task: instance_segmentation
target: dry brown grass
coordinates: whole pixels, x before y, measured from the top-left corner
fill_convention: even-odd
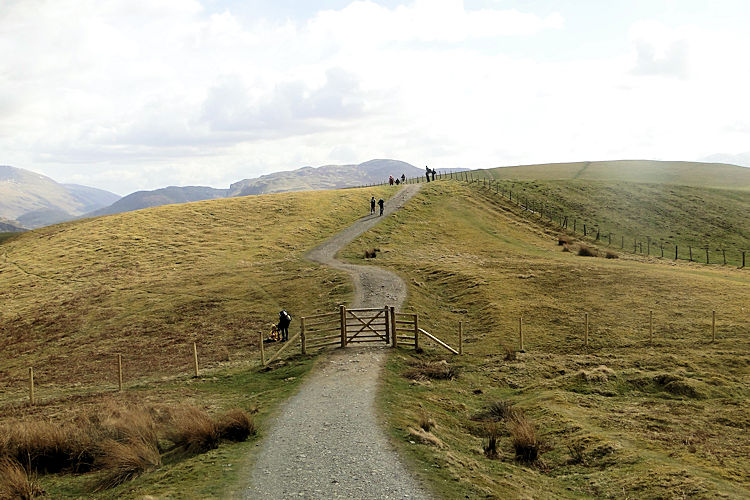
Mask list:
[[[105,469],[105,473],[96,483],[95,490],[99,491],[111,488],[128,481],[132,480],[146,472],[158,468],[161,464],[161,457],[159,451],[154,444],[137,439],[121,442],[111,439],[106,440],[100,445],[101,456],[97,463],[100,468]]]
[[[27,500],[39,497],[44,496],[44,492],[35,477],[29,475],[25,469],[18,463],[7,458],[0,460],[0,499],[12,499]]]
[[[473,420],[494,422],[505,421],[515,421],[523,413],[506,400],[498,400],[487,406],[485,410],[473,417]]]
[[[175,412],[171,426],[166,435],[167,439],[174,443],[175,447],[181,451],[190,454],[201,453],[218,447],[220,440],[220,433],[217,425],[205,411],[194,406],[186,406]]]
[[[521,413],[515,420],[510,423],[509,428],[516,457],[519,461],[528,462],[533,462],[537,460],[540,447],[540,443],[537,437],[536,428],[532,421]]]
[[[598,252],[595,248],[587,246],[588,245],[581,244],[579,247],[577,254],[580,256],[589,257],[598,257],[599,253]]]
[[[499,457],[498,443],[501,433],[498,425],[494,422],[491,422],[485,425],[485,440],[483,443],[483,450],[485,455],[492,460]]]
[[[434,420],[423,410],[421,410],[418,415],[418,424],[420,428],[429,433],[436,425]]]
[[[432,433],[420,428],[416,429],[409,427],[408,429],[409,437],[419,443],[437,447],[442,449],[446,446],[443,441]]]
[[[217,425],[220,438],[237,442],[246,440],[251,436],[255,435],[257,431],[252,416],[245,411],[240,409],[233,409],[218,418]]]
[[[516,361],[517,359],[517,351],[512,347],[506,344],[503,344],[502,348],[504,353],[503,359],[507,361]]]
[[[572,244],[574,240],[570,236],[562,234],[558,236],[558,246],[568,245],[568,246]]]
[[[605,258],[610,259],[615,259],[619,258],[619,255],[615,252],[611,250],[607,250],[605,254]]]

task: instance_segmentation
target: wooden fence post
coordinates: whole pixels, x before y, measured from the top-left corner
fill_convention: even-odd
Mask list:
[[[706,253],[706,264],[709,264],[709,249],[708,245],[705,249]]]
[[[459,341],[459,355],[463,355],[463,322],[459,320],[459,335],[458,333]]]
[[[34,374],[33,367],[29,367],[29,388],[30,406],[33,406],[35,404],[34,387]]]
[[[340,340],[342,348],[346,346],[346,308],[344,305],[340,305],[340,319],[341,325],[340,330],[341,340]]]
[[[689,246],[689,259],[691,263],[693,261],[692,252],[692,248],[693,247]]]
[[[722,249],[723,261],[723,265],[727,266],[726,265],[726,256],[725,249]]]
[[[395,315],[395,309],[392,305],[390,308],[390,316],[392,336],[391,341],[393,348],[396,348],[398,343],[397,338],[396,322]]]
[[[195,342],[193,342],[193,346],[194,364],[194,376],[197,378],[199,376],[198,365],[197,346]]]
[[[585,347],[588,347],[588,343],[589,325],[589,316],[587,311],[585,314],[585,332],[584,343]]]
[[[261,359],[262,366],[266,366],[265,357],[264,346],[263,337],[263,333],[259,331],[259,347]]]
[[[389,308],[388,306],[384,306],[384,325],[385,329],[386,339],[385,341],[387,346],[390,342],[390,325],[389,312]]]
[[[122,362],[122,355],[118,353],[118,383],[119,391],[122,392],[123,384]]]
[[[302,355],[306,355],[306,345],[305,324],[305,318],[301,316],[300,324],[300,328],[301,348],[301,353]]]
[[[678,247],[675,243],[675,255],[674,260],[677,260],[678,258]]]
[[[744,268],[745,266],[745,262],[746,252],[744,251],[742,251],[742,266],[740,267]]]
[[[622,235],[621,238],[621,249],[624,250],[624,235]]]
[[[716,310],[712,311],[712,342],[715,342],[716,336]]]
[[[524,345],[523,328],[522,330],[523,325],[522,320],[522,316],[519,316],[519,320],[518,324],[519,330],[519,341],[520,345],[519,352],[525,352],[524,349]]]
[[[414,314],[413,316],[414,320],[414,332],[415,346],[415,350],[419,350],[419,333],[418,318],[418,314]]]

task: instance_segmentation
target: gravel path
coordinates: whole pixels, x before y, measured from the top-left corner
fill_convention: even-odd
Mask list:
[[[344,349],[335,349],[321,361],[297,394],[286,403],[274,426],[261,444],[262,448],[252,472],[251,487],[244,493],[247,499],[325,498],[368,499],[424,499],[431,498],[400,462],[376,416],[375,397],[386,354],[386,347],[361,347],[349,346]],[[362,218],[353,225],[309,252],[307,259],[350,272],[355,284],[355,297],[351,307],[381,307],[387,304],[399,308],[406,295],[406,287],[398,276],[378,268],[343,263],[333,259],[336,253],[360,234],[377,224],[382,218],[376,215]],[[419,184],[405,186],[385,204],[385,217],[399,208],[419,190]]]

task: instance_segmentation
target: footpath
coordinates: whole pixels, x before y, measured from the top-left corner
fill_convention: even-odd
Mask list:
[[[251,485],[245,492],[245,499],[278,499],[295,498],[318,499],[426,499],[431,498],[402,464],[377,417],[375,406],[375,397],[387,352],[387,347],[350,347],[331,351],[302,386],[299,392],[286,403],[264,440],[259,444],[262,448],[251,473]],[[343,270],[351,274],[355,287],[354,301],[348,307],[357,308],[393,306],[398,310],[406,297],[406,286],[398,276],[388,271],[371,266],[359,266],[335,260],[336,253],[357,237],[403,206],[421,188],[418,184],[404,186],[386,203],[383,218],[376,214],[364,217],[345,230],[308,252],[306,256],[309,260]]]

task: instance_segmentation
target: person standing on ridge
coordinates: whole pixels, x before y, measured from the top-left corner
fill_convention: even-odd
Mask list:
[[[382,216],[384,211],[384,201],[381,197],[378,201],[378,203],[380,210],[380,214],[378,215]]]
[[[430,175],[431,171],[429,167],[427,165],[426,168],[426,178],[427,182],[430,182]]]
[[[393,186],[394,184],[394,178],[391,174],[389,177],[389,185]]]
[[[436,170],[434,169],[432,169],[431,172],[432,181],[435,181]]]
[[[402,173],[401,180],[401,182],[402,184],[406,182],[406,179],[405,174]]]
[[[375,209],[376,201],[374,197],[373,195],[370,201],[371,212],[370,213],[371,215],[375,213]]]

